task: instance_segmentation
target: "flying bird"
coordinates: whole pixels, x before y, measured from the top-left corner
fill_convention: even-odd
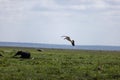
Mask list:
[[[69,40],[67,41],[71,42],[72,46],[75,46],[75,41],[74,40],[70,40],[72,39],[68,36],[62,36],[60,36],[65,38],[63,39]]]

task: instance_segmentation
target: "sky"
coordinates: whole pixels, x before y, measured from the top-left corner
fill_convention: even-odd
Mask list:
[[[120,0],[0,0],[0,42],[18,42],[39,43],[58,44],[62,44],[69,45],[70,43],[62,38],[61,36],[70,36],[72,40],[73,38],[75,41],[76,45],[97,45],[116,46],[120,46]]]

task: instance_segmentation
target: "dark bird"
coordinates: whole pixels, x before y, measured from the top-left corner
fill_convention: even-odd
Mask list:
[[[18,56],[16,55],[21,55],[20,58],[30,58],[31,56],[29,52],[19,51],[12,57]]]
[[[97,69],[98,71],[102,71],[102,66],[98,66]]]
[[[63,39],[69,40],[67,41],[71,42],[72,46],[75,46],[75,41],[74,40],[70,40],[72,39],[68,36],[61,36],[65,38]]]
[[[4,57],[3,56],[1,53],[0,56]]]
[[[37,51],[42,52],[44,50],[40,49],[37,49]]]

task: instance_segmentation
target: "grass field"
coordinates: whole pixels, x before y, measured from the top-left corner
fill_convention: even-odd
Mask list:
[[[0,50],[0,54],[1,54],[5,57],[0,57],[0,80],[120,80],[120,52],[114,51],[98,51],[80,50],[71,50],[53,49],[44,49],[42,50],[44,51],[40,52],[35,49],[31,48],[9,48],[1,47]],[[28,51],[31,53],[32,57],[31,59],[12,58],[12,56],[19,50]]]

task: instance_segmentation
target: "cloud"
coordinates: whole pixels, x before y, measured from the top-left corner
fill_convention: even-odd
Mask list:
[[[111,1],[105,0],[69,0],[71,1],[65,0],[61,2],[65,4],[61,4],[56,0],[45,0],[43,1],[44,0],[40,1],[37,3],[33,5],[35,6],[31,9],[34,10],[41,12],[44,11],[48,11],[52,12],[50,11],[56,12],[54,11],[58,12],[62,11],[60,12],[68,12],[68,14],[70,10],[71,11],[77,12],[80,11],[78,12],[90,11],[90,10],[96,12],[101,11],[101,13],[108,10],[109,8],[109,12],[111,10],[119,10],[120,8],[120,6],[118,5],[113,5],[112,2],[116,3],[120,1],[114,0],[116,1],[110,0]]]
[[[66,15],[66,17],[74,15],[76,16],[77,15],[89,15],[87,14],[91,15],[92,14],[88,14],[90,13],[96,14],[97,12],[99,16],[100,15],[102,14],[108,16],[116,16],[114,15],[120,16],[119,12],[120,8],[119,4],[118,4],[120,1],[118,0],[62,0],[60,4],[60,1],[56,0],[10,0],[12,1],[8,0],[0,0],[0,22],[2,23],[6,23],[8,21],[10,23],[21,22],[21,21],[23,22],[30,18],[34,17],[35,16],[60,16],[58,17],[62,16],[65,17]],[[113,3],[113,2],[117,4],[117,5],[111,3]],[[90,12],[88,13],[88,10]]]
[[[2,14],[6,13],[13,14],[13,15],[17,13],[18,14],[24,13],[23,14],[26,12],[29,12],[33,10],[36,11],[34,10],[41,12],[46,10],[48,12],[49,10],[49,12],[53,11],[53,12],[57,11],[55,12],[59,11],[66,12],[71,10],[72,11],[81,11],[81,12],[85,10],[87,11],[88,10],[95,10],[99,11],[97,10],[113,9],[120,9],[120,6],[118,5],[113,5],[108,2],[108,0],[72,0],[68,1],[70,0],[66,0],[60,1],[65,4],[61,4],[57,1],[59,0],[33,0],[35,1],[31,0],[19,0],[21,1],[15,0],[11,0],[13,1],[7,0],[3,0],[5,1],[0,1],[0,12],[4,13]],[[112,2],[120,2],[119,0],[110,0],[112,4]]]

